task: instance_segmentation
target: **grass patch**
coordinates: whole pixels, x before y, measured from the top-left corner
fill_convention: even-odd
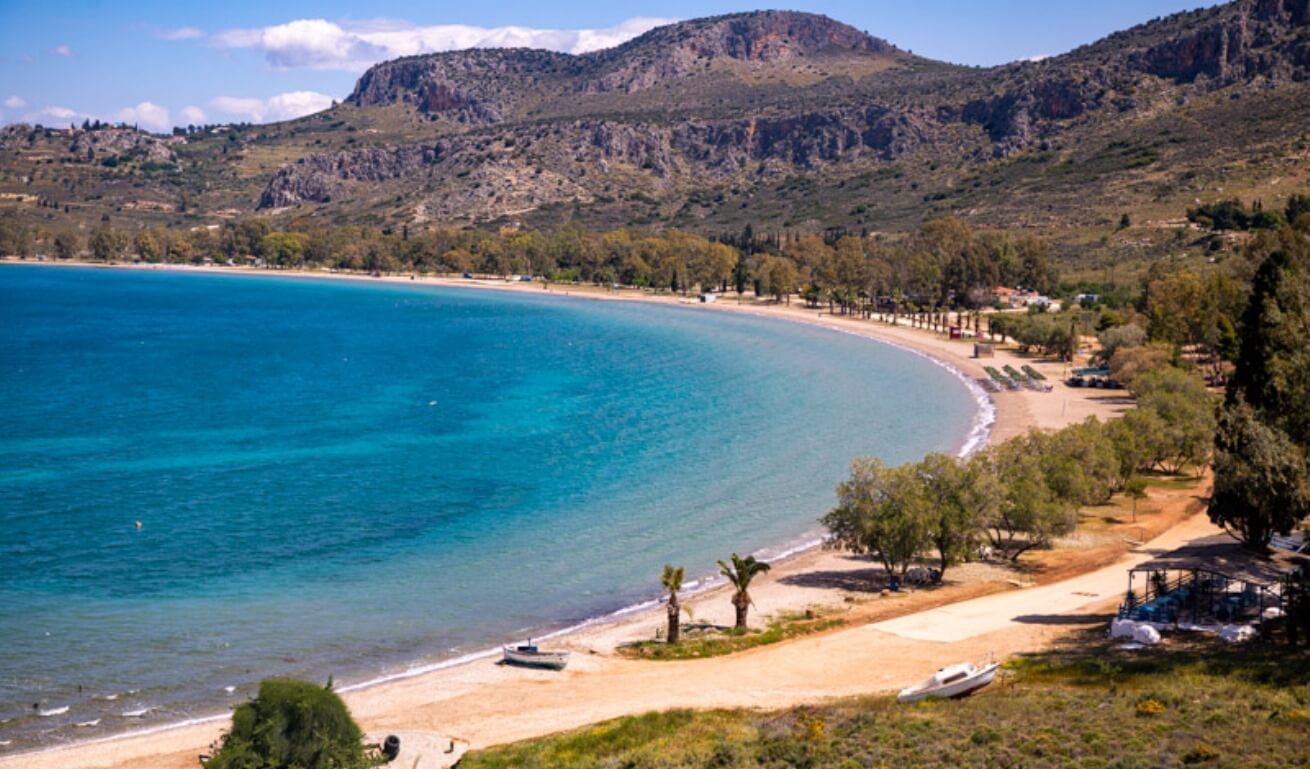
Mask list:
[[[848,699],[820,707],[764,712],[753,710],[673,711],[623,718],[576,731],[468,754],[461,765],[467,769],[552,767],[558,769],[735,767],[752,768],[819,767],[837,769],[886,766],[945,767],[1271,767],[1302,766],[1310,762],[1310,684],[1310,654],[1269,646],[1227,647],[1216,641],[1177,642],[1167,651],[1128,653],[1115,650],[1098,631],[1078,635],[1062,648],[1019,658],[1007,665],[1008,682],[971,699],[900,706],[889,696]]]
[[[773,619],[764,630],[755,629],[742,632],[735,630],[715,631],[686,635],[678,645],[671,645],[661,641],[644,641],[619,647],[619,654],[628,658],[666,661],[708,658],[726,655],[832,629],[847,624],[845,619],[834,617],[821,617],[807,618],[802,614],[787,613]]]

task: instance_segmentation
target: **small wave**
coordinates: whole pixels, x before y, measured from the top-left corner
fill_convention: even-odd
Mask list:
[[[38,716],[45,718],[61,715],[69,712],[70,708],[69,706],[63,706],[63,707],[41,710],[38,711]]]
[[[138,718],[142,717],[154,709],[152,706],[124,712],[119,715],[124,718]]]
[[[120,695],[115,693],[102,696],[97,698],[104,701],[113,701],[118,699]]]
[[[4,747],[9,745],[12,744],[12,740],[0,740],[0,747]]]
[[[235,692],[236,688],[235,686],[227,686],[223,688],[225,692],[230,694]]]
[[[82,722],[78,722],[73,725],[76,727],[81,728],[85,728],[94,727],[100,724],[102,719],[97,718],[92,720]]]

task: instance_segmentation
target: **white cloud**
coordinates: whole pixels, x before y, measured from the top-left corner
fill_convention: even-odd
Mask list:
[[[189,105],[182,108],[179,112],[180,119],[186,123],[193,125],[204,124],[207,119],[206,113],[200,107]]]
[[[265,101],[257,98],[247,98],[224,96],[213,98],[208,104],[211,108],[229,115],[238,116],[253,120],[259,120],[264,113],[266,105]]]
[[[321,111],[331,106],[333,97],[312,91],[296,91],[276,95],[268,99],[222,96],[212,99],[209,105],[212,109],[256,123],[288,120]]]
[[[13,95],[4,100],[3,105],[4,107],[12,109],[22,109],[27,107],[28,103],[22,98],[16,95]]]
[[[71,58],[76,57],[77,54],[66,44],[62,44],[47,50],[47,53],[67,58]]]
[[[121,109],[116,114],[116,119],[121,122],[135,125],[157,131],[165,131],[172,127],[169,111],[165,108],[148,101],[144,101],[134,106]]]
[[[159,29],[155,31],[155,36],[161,40],[174,41],[197,39],[204,37],[204,32],[197,27],[183,26],[184,27]]]
[[[35,124],[43,124],[49,126],[59,126],[74,122],[78,122],[91,116],[89,115],[66,107],[51,105],[22,115],[23,122]]]
[[[577,54],[615,46],[660,25],[671,23],[672,19],[637,17],[603,29],[555,30],[513,26],[490,28],[462,25],[441,25],[419,26],[403,22],[383,21],[337,23],[319,19],[301,19],[278,25],[253,29],[232,29],[217,33],[211,39],[214,45],[224,48],[248,48],[261,51],[270,65],[277,69],[299,68],[361,70],[379,61],[404,56],[470,48],[529,47]]]
[[[58,106],[49,106],[37,111],[35,114],[40,116],[51,117],[59,119],[68,119],[78,117],[86,117],[83,114],[69,108]]]

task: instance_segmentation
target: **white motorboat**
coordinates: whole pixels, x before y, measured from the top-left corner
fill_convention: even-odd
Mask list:
[[[529,644],[514,646],[507,646],[503,648],[503,661],[508,664],[556,670],[562,670],[567,665],[570,655],[569,651],[548,651],[542,650],[534,644]]]
[[[977,668],[973,663],[965,662],[941,668],[931,677],[915,685],[902,690],[898,696],[898,702],[905,704],[932,698],[958,698],[967,696],[991,683],[999,667],[998,663],[989,663]]]

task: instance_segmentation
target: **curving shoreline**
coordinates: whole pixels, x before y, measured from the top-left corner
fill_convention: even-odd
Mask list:
[[[1066,404],[1057,419],[1028,401],[1041,395],[1025,392],[1003,393],[995,400],[981,390],[966,371],[981,375],[981,365],[966,356],[970,343],[951,342],[924,332],[838,316],[823,317],[823,313],[799,308],[734,304],[729,300],[697,309],[744,312],[802,322],[879,341],[927,357],[960,379],[979,403],[974,424],[962,448],[963,453],[1030,427],[1058,427],[1060,422],[1074,421]],[[0,766],[36,766],[119,765],[101,761],[131,744],[147,751],[127,750],[138,755],[150,755],[150,745],[162,739],[170,745],[193,744],[200,733],[214,734],[227,715],[219,715],[159,726],[0,758]],[[168,270],[261,276],[291,276],[342,280],[414,283],[492,290],[561,294],[578,299],[687,303],[677,297],[654,295],[636,291],[609,292],[558,286],[546,293],[539,285],[429,278],[414,280],[407,277],[372,278],[360,275],[306,271],[273,271],[238,268],[199,268],[182,266],[78,264],[84,266],[118,269]],[[593,644],[598,637],[618,637],[648,623],[651,611],[661,611],[657,602],[637,605],[549,634],[566,645]],[[386,691],[402,683],[430,682],[497,652],[492,649],[418,667],[344,688],[342,692],[385,698]],[[814,552],[812,541],[781,555],[773,579],[778,580],[812,569],[829,554]],[[712,582],[704,582],[691,602],[706,603],[721,589]],[[88,764],[70,759],[110,744],[116,745]]]

